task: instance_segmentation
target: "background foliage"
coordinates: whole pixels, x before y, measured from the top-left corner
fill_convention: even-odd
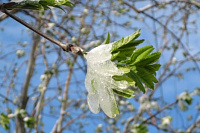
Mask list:
[[[84,84],[86,69],[86,62],[84,58],[73,54],[63,52],[61,49],[42,38],[38,35],[27,29],[4,14],[0,12],[0,80],[0,96],[1,106],[0,125],[1,123],[0,131],[5,132],[22,131],[33,132],[85,132],[89,131],[102,132],[155,132],[159,131],[164,132],[199,132],[200,128],[200,110],[199,103],[200,87],[199,83],[200,77],[200,61],[199,29],[200,25],[199,16],[200,1],[171,0],[171,1],[140,0],[128,1],[99,0],[93,1],[92,0],[82,1],[75,0],[73,8],[62,6],[66,13],[56,7],[46,11],[18,10],[13,10],[12,13],[20,17],[45,33],[63,42],[72,42],[78,44],[87,51],[101,44],[105,39],[108,31],[110,34],[111,42],[115,41],[134,32],[140,28],[142,33],[140,39],[145,39],[143,46],[151,44],[156,48],[154,52],[159,51],[162,53],[161,58],[158,63],[163,65],[157,75],[158,82],[155,86],[155,91],[145,88],[145,94],[141,93],[138,88],[134,88],[135,93],[135,97],[127,100],[121,97],[115,96],[121,111],[119,116],[114,119],[110,119],[102,113],[96,115],[91,113],[88,108],[86,100],[87,94]],[[0,2],[9,2],[4,0]]]

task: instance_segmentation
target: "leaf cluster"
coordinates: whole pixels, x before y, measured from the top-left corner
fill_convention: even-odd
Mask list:
[[[153,46],[149,45],[143,47],[136,50],[136,46],[142,43],[145,40],[135,40],[141,35],[140,30],[139,30],[127,37],[123,38],[122,38],[118,41],[114,42],[111,51],[112,56],[111,60],[116,63],[118,68],[122,69],[124,71],[124,75],[118,76],[120,75],[117,75],[113,76],[113,79],[119,81],[124,80],[128,82],[130,86],[136,85],[141,91],[145,92],[145,86],[151,89],[154,89],[154,83],[157,83],[158,81],[156,78],[156,71],[158,71],[160,67],[160,64],[155,63],[160,57],[161,53],[159,52],[150,53],[154,50]],[[122,96],[127,97],[127,95],[130,95],[130,93],[126,93],[122,95],[115,90],[113,91]],[[105,42],[109,42],[107,38]]]
[[[49,7],[54,7],[62,9],[60,6],[63,5],[70,7],[73,7],[74,5],[74,4],[67,0],[24,0],[26,1],[14,2],[9,3],[2,5],[5,7],[3,8],[10,9],[24,9],[39,10],[45,10],[51,8]]]
[[[7,130],[10,129],[9,125],[10,121],[8,117],[8,116],[3,113],[1,113],[0,116],[0,124],[3,128]]]

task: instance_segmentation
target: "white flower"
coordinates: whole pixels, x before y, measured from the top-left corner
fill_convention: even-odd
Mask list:
[[[141,103],[143,103],[148,100],[148,96],[146,94],[142,94],[144,95],[140,96],[139,101]]]
[[[26,41],[21,45],[24,47],[28,45],[28,42]]]
[[[152,103],[151,101],[151,107],[155,109],[158,109],[159,107],[157,102],[153,101]]]
[[[25,54],[24,50],[18,50],[17,49],[16,54],[18,58],[25,56]]]
[[[134,109],[133,105],[129,105],[126,107],[130,110],[134,110],[135,108]]]
[[[46,30],[51,30],[55,25],[55,23],[47,23],[47,27]]]
[[[88,9],[84,9],[83,12],[85,15],[88,15],[89,11]]]
[[[11,118],[15,117],[17,115],[15,114],[8,114],[8,117]]]
[[[182,92],[178,97],[180,99],[184,99],[185,95],[186,97],[186,92]]]
[[[113,124],[115,122],[111,119],[109,119],[108,122],[109,124]]]
[[[172,64],[174,64],[175,65],[177,61],[177,59],[178,58],[174,57],[172,59]]]
[[[90,31],[86,28],[85,27],[81,29],[81,33],[85,34],[89,34]]]
[[[62,101],[62,97],[60,95],[58,98],[59,101]]]
[[[124,100],[120,100],[120,104],[123,105],[125,104],[125,101]]]
[[[20,109],[19,113],[23,116],[24,115],[26,115],[26,111],[24,109]]]
[[[172,117],[170,116],[169,116],[162,118],[161,122],[162,120],[161,126],[165,126],[163,127],[169,126],[172,120]]]
[[[85,108],[85,103],[81,104],[80,108],[83,109]]]
[[[23,119],[26,123],[29,119],[29,117],[26,117]]]
[[[66,112],[66,115],[69,116],[71,115],[70,112]]]
[[[47,75],[44,74],[40,76],[40,79],[41,81],[45,81],[47,79]]]
[[[200,89],[195,89],[194,92],[194,94],[199,95],[200,95]]]
[[[44,86],[42,85],[44,84],[39,84],[38,89],[40,92],[41,92]]]
[[[98,124],[98,128],[102,128],[102,124]]]
[[[37,100],[37,98],[38,97],[34,96],[31,98],[33,101]]]
[[[73,36],[71,39],[72,42],[77,42],[77,38]]]

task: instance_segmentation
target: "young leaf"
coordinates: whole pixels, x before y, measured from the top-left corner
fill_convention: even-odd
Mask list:
[[[108,31],[106,39],[104,42],[104,44],[109,44],[110,42],[110,35]]]
[[[8,117],[8,116],[3,113],[1,113],[0,116],[0,124],[5,130],[9,130],[10,129],[9,125],[10,121]]]
[[[126,98],[130,98],[134,97],[133,93],[135,92],[129,89],[121,89],[115,88],[117,89],[113,89],[114,92],[120,96],[122,96]]]
[[[120,48],[124,49],[122,48],[124,47],[137,46],[138,44],[139,43],[134,43],[134,40],[139,37],[140,33],[141,35],[140,30],[137,31],[129,36],[121,39],[120,40],[113,43],[113,48],[112,46],[111,52],[112,54],[117,52],[120,51]]]
[[[133,50],[137,49],[134,47],[143,42],[143,40],[134,40],[140,35],[140,31],[139,30],[133,34],[114,43],[113,42],[113,47],[111,51],[112,55],[112,56],[111,60],[117,63],[117,66],[119,66],[119,68],[125,70],[127,68],[131,70],[127,72],[122,76],[128,77],[134,81],[135,81],[135,86],[137,86],[141,91],[145,92],[145,88],[144,85],[152,89],[154,89],[154,83],[158,82],[155,76],[156,76],[156,71],[160,68],[160,64],[152,64],[154,63],[158,60],[161,54],[160,52],[150,53],[154,50],[153,46],[149,45],[138,49],[135,51]],[[127,46],[131,47],[128,51]],[[138,41],[137,45],[133,43]],[[133,46],[129,45],[132,44]]]
[[[126,89],[129,85],[130,84],[126,81],[115,81],[112,77],[112,76],[117,75],[122,75],[124,72],[115,65],[115,63],[110,60],[111,56],[112,56],[110,52],[111,48],[112,48],[112,44],[109,44],[105,45],[101,45],[93,49],[85,56],[87,60],[87,68],[88,66],[85,82],[86,89],[88,90],[88,103],[90,110],[94,113],[98,113],[99,111],[99,104],[105,113],[105,114],[112,118],[114,118],[118,113],[119,115],[119,110],[113,93],[113,89]],[[132,96],[128,96],[126,97],[130,97]]]
[[[156,71],[160,68],[160,64],[154,64],[160,58],[160,52],[150,53],[154,50],[153,46],[146,46],[136,50],[136,46],[143,42],[145,40],[134,40],[140,36],[140,29],[138,31],[131,35],[113,43],[109,43],[110,39],[109,33],[104,43],[104,44],[97,47],[91,50],[85,57],[87,60],[88,66],[87,73],[85,81],[85,85],[88,91],[88,103],[90,110],[94,113],[99,113],[99,104],[105,114],[112,118],[119,114],[119,111],[113,92],[117,94],[126,98],[132,98],[134,92],[127,87],[132,86],[137,86],[141,91],[145,92],[145,86],[154,89],[154,83],[158,82],[156,78]]]
[[[74,4],[67,0],[21,0],[23,1],[16,2],[12,1],[14,2],[7,3],[2,6],[6,9],[25,9],[40,10],[45,10],[50,8],[48,7],[54,7],[59,8],[63,10],[60,6],[60,5],[64,5],[69,7],[73,7],[74,5]]]

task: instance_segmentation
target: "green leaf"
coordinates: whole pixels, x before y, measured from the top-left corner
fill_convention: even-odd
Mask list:
[[[132,98],[134,91],[127,88],[130,86],[136,86],[143,92],[145,92],[145,87],[149,88],[154,89],[154,83],[158,82],[156,78],[156,72],[160,68],[160,64],[155,63],[159,58],[161,54],[158,52],[150,53],[154,50],[153,46],[149,45],[136,50],[136,46],[142,43],[145,40],[136,40],[140,34],[140,29],[130,36],[123,38],[113,43],[110,43],[110,37],[108,32],[107,37],[103,44],[91,50],[85,57],[87,61],[88,65],[87,73],[85,81],[85,85],[88,92],[88,105],[90,109],[93,113],[98,113],[100,109],[99,108],[99,104],[105,114],[112,118],[119,114],[119,110],[113,92],[120,96],[127,98]]]
[[[193,98],[192,98],[190,94],[186,91],[186,92],[181,93],[179,97],[179,99],[184,101],[189,105],[193,104],[192,103]]]
[[[145,89],[142,83],[142,81],[138,75],[133,71],[132,70],[127,74],[125,74],[136,82],[136,86],[138,86],[140,90],[144,93],[145,91]]]
[[[138,66],[143,66],[154,63],[160,58],[161,53],[160,52],[156,52],[154,53],[153,53],[150,55],[144,58],[142,58],[144,59],[139,61],[141,62],[137,62],[135,63],[130,65],[133,65],[137,63]]]
[[[135,85],[135,81],[134,81],[130,78],[125,76],[115,75],[111,77],[116,81],[123,81],[121,80],[127,81],[130,86],[131,86]]]
[[[154,89],[154,83],[157,83],[158,82],[154,75],[150,74],[152,73],[150,72],[144,68],[137,67],[139,68],[137,68],[138,72],[137,75],[138,75],[143,83],[148,87],[152,89]]]
[[[127,37],[120,39],[120,40],[113,43],[113,48],[112,46],[111,52],[112,54],[119,51],[121,49],[119,48],[128,47],[131,45],[132,47],[133,45],[137,46],[139,44],[133,41],[135,40],[135,39],[139,37],[141,33],[140,34],[140,30],[136,31],[136,32],[132,34]]]
[[[2,127],[6,130],[9,130],[10,129],[9,125],[10,121],[8,117],[8,116],[3,113],[1,113],[0,118],[0,123]]]
[[[137,125],[133,125],[132,129],[137,133],[148,133],[148,130],[146,125],[144,124],[135,124]]]
[[[104,44],[109,44],[110,42],[110,35],[108,31],[106,39],[104,42]]]
[[[39,10],[45,10],[50,8],[48,7],[54,7],[64,10],[59,6],[64,5],[69,7],[73,7],[74,5],[74,4],[67,0],[58,0],[60,1],[56,0],[34,0],[36,1],[32,0],[31,1],[29,0],[23,0],[25,1],[17,2],[13,2],[4,4],[4,8],[9,9],[24,9]]]
[[[35,121],[34,117],[26,117],[24,118],[25,124],[25,126],[29,128],[33,128],[36,122]]]
[[[114,91],[112,92],[114,92],[118,95],[126,98],[130,98],[134,97],[133,93],[135,92],[129,89],[120,89],[116,88],[112,90]]]
[[[152,52],[153,48],[154,50],[153,46],[150,45],[143,47],[139,49],[135,52],[134,51],[128,62],[126,63],[133,63],[131,64],[139,62],[141,60],[145,57],[151,52]]]
[[[145,92],[145,86],[151,89],[154,89],[154,83],[158,82],[155,76],[156,76],[156,71],[160,68],[160,64],[156,64],[155,62],[160,58],[161,53],[160,52],[150,53],[154,50],[153,46],[149,45],[143,47],[136,50],[136,46],[143,42],[145,40],[134,40],[138,38],[140,34],[140,29],[133,34],[125,38],[120,39],[120,40],[113,43],[113,48],[112,46],[111,52],[112,56],[111,61],[114,61],[120,69],[125,70],[130,70],[128,71],[124,71],[124,73],[123,77],[128,77],[134,81],[135,81],[135,86],[137,86],[141,91]],[[123,80],[127,80],[125,79],[120,79]],[[117,80],[116,77],[115,80]]]
[[[112,118],[116,117],[117,114],[119,114],[119,110],[113,93],[113,89],[117,88],[118,89],[126,89],[129,85],[129,83],[133,83],[133,81],[128,82],[126,81],[117,81],[113,79],[114,74],[115,75],[119,75],[119,76],[123,74],[123,70],[117,68],[116,64],[111,61],[110,59],[112,55],[111,55],[110,51],[112,47],[112,44],[108,44],[104,45],[101,45],[89,51],[85,57],[87,60],[87,73],[85,81],[85,85],[87,90],[88,90],[88,95],[87,100],[89,108],[93,113],[98,113],[99,111],[99,105],[106,115]],[[129,79],[124,77],[123,78],[129,81]],[[129,97],[131,96],[127,96],[125,97]]]

